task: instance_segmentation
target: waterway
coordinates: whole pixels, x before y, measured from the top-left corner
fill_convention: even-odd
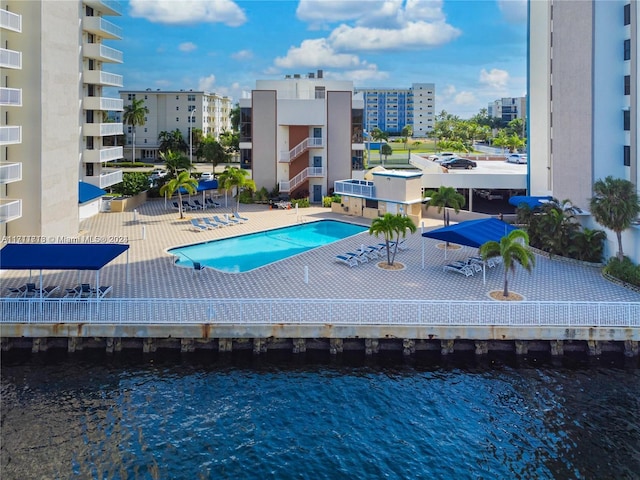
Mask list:
[[[382,478],[491,479],[637,479],[640,475],[640,370],[637,364],[551,364],[519,363],[498,360],[453,362],[434,361],[413,363],[370,361],[281,362],[259,359],[203,361],[199,358],[160,354],[142,358],[72,358],[42,354],[36,357],[4,358],[1,373],[1,475],[3,480],[56,478],[163,479],[378,479]]]

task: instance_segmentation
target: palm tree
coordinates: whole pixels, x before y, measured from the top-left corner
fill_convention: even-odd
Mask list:
[[[237,200],[237,204],[235,212],[238,213],[240,201],[240,194],[242,190],[256,191],[256,187],[255,183],[252,179],[248,178],[248,171],[240,169],[236,167],[227,167],[224,172],[219,175],[218,180],[221,186],[226,190],[237,188],[236,198]]]
[[[401,236],[404,238],[408,229],[411,233],[415,233],[416,227],[412,220],[408,217],[398,214],[394,215],[390,213],[385,213],[384,217],[378,217],[373,220],[368,234],[377,236],[381,233],[385,240],[387,255],[387,261],[388,265],[393,265],[398,248],[398,244]],[[394,239],[395,233],[395,243],[392,255],[391,251],[391,243]]]
[[[132,161],[135,162],[135,138],[136,126],[144,125],[145,121],[145,114],[149,113],[148,109],[144,104],[144,99],[133,99],[131,104],[124,106],[123,120],[125,124],[132,126],[133,145],[132,156]]]
[[[444,225],[449,227],[449,217],[446,210],[447,207],[453,208],[457,214],[465,204],[466,201],[464,196],[460,194],[452,187],[440,186],[437,191],[431,190],[425,192],[424,197],[431,197],[426,203],[427,209],[431,206],[437,207],[438,214],[444,210],[443,217]]]
[[[412,137],[413,133],[413,129],[412,125],[405,125],[402,129],[401,134],[402,138],[403,136],[404,148],[407,149],[407,144],[409,139]]]
[[[388,158],[388,156],[393,154],[393,148],[388,143],[384,143],[386,144],[381,145],[380,151],[383,156],[384,154],[385,160],[385,162]]]
[[[380,156],[380,160],[382,163],[382,140],[388,140],[388,134],[383,131],[380,128],[376,127],[372,129],[371,133],[371,137],[374,141],[379,142],[380,142],[379,151]]]
[[[166,152],[160,152],[159,156],[164,163],[171,176],[175,176],[179,173],[177,172],[183,170],[188,170],[191,166],[189,159],[183,153],[171,150],[167,150]]]
[[[490,258],[497,257],[501,257],[504,268],[504,288],[503,293],[504,297],[509,297],[508,284],[508,274],[509,270],[515,272],[516,264],[520,264],[525,269],[530,272],[535,263],[535,255],[527,248],[529,239],[527,233],[522,230],[513,230],[506,236],[502,237],[499,243],[495,241],[489,241],[480,246],[480,254],[485,261]]]
[[[631,226],[631,223],[637,218],[640,213],[640,200],[632,182],[624,179],[618,179],[608,176],[603,180],[599,180],[595,182],[593,187],[594,195],[590,200],[590,209],[592,214],[597,222],[616,233],[618,244],[618,251],[617,256],[620,261],[624,261],[624,256],[622,244],[622,232]]]
[[[180,218],[184,218],[182,200],[181,188],[183,188],[190,194],[195,193],[198,184],[197,180],[191,177],[188,171],[181,171],[177,176],[177,177],[170,180],[160,188],[159,192],[162,196],[166,193],[170,198],[177,190],[179,199],[178,203]]]

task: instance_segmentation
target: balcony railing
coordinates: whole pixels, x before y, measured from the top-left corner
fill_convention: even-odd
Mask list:
[[[361,180],[345,180],[343,181],[338,181],[334,182],[334,192],[337,194],[350,194],[368,198],[375,198],[375,186],[373,182]]]
[[[122,182],[123,176],[123,170],[103,170],[103,174],[96,176],[90,176],[84,177],[84,181],[100,188],[105,188],[118,183]]]
[[[115,15],[120,16],[123,10],[122,7],[121,2],[114,0],[83,0],[83,3],[92,8],[99,11],[104,15]]]
[[[4,145],[21,144],[21,126],[0,126],[0,145]]]
[[[122,99],[106,97],[84,97],[83,102],[83,108],[86,110],[116,111],[123,111],[123,101]]]
[[[94,43],[83,43],[83,56],[99,60],[104,62],[115,63],[123,63],[123,55],[122,51],[117,50],[102,44]]]
[[[22,207],[20,199],[6,199],[0,199],[0,223],[6,223],[21,217],[22,215]]]
[[[288,181],[283,181],[279,182],[279,191],[285,193],[290,192],[296,188],[309,178],[312,177],[325,177],[325,171],[324,167],[308,167],[293,178]]]
[[[123,85],[123,76],[100,70],[89,70],[85,69],[83,73],[83,83],[105,86],[122,87]]]
[[[0,106],[22,106],[22,89],[18,88],[12,88],[0,87]]]
[[[123,146],[117,146],[115,147],[108,147],[99,149],[87,150],[83,151],[83,163],[99,163],[122,159],[123,157]]]
[[[0,162],[0,184],[10,183],[22,180],[22,163],[16,162]]]
[[[83,29],[88,32],[93,33],[108,39],[122,39],[122,28],[108,21],[102,17],[94,16],[85,16],[83,19]]]
[[[22,69],[22,52],[7,49],[3,48],[0,48],[0,68],[18,69]]]
[[[85,123],[83,126],[83,134],[86,136],[90,136],[99,137],[117,135],[123,134],[123,123]]]
[[[323,138],[308,137],[299,144],[289,151],[285,151],[281,152],[280,162],[284,163],[288,163],[296,158],[306,151],[311,148],[322,148],[324,144]]]
[[[18,14],[2,9],[0,9],[0,28],[20,33],[22,30],[22,16]]]

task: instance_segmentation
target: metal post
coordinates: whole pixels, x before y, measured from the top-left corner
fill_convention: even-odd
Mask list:
[[[195,111],[195,107],[191,112],[189,116],[190,121],[189,122],[189,149],[190,157],[189,155],[190,162],[190,166],[193,167],[192,156],[192,132],[193,128],[192,125],[194,117]]]
[[[308,266],[304,266],[304,283],[307,284],[309,283],[309,270]]]
[[[142,239],[145,240],[146,238],[146,226],[143,225],[142,228]]]

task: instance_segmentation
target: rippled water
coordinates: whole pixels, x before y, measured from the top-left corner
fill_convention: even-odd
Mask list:
[[[405,366],[284,365],[252,362],[249,366],[220,363],[170,362],[48,361],[32,360],[3,365],[1,377],[2,411],[1,473],[3,480],[33,478],[251,478],[368,479],[391,478],[543,478],[638,478],[640,470],[640,369],[613,368],[511,367],[501,364],[479,367]]]

